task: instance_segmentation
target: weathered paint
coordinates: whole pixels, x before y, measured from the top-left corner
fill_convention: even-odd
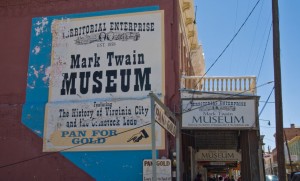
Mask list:
[[[47,78],[46,69],[42,69],[49,66],[51,59],[50,55],[51,53],[52,40],[51,27],[53,20],[58,19],[66,19],[76,17],[84,17],[88,14],[90,16],[109,15],[114,14],[156,10],[159,8],[155,6],[153,7],[147,7],[122,10],[109,11],[69,15],[49,17],[33,18],[32,26],[33,24],[31,38],[32,36],[31,45],[30,59],[28,71],[28,82],[26,98],[26,103],[24,106],[22,117],[22,122],[40,136],[43,135],[45,110],[40,108],[45,107],[44,101],[48,101],[48,85],[49,81],[45,81],[45,78]],[[94,178],[98,180],[114,180],[118,179],[119,175],[114,174],[117,169],[118,173],[127,178],[131,178],[138,181],[141,177],[142,169],[142,160],[146,158],[151,158],[151,151],[116,151],[114,152],[87,152],[61,153],[67,158],[80,168],[85,171]],[[38,48],[36,47],[45,46],[46,47]],[[27,109],[29,105],[31,108]],[[37,49],[40,51],[37,53]]]
[[[50,62],[39,62],[39,60],[50,59],[51,37],[39,39],[41,33],[44,33],[50,30],[50,16],[62,14],[73,14],[74,16],[81,16],[77,13],[87,12],[106,13],[115,13],[114,8],[120,13],[144,11],[159,9],[165,10],[165,27],[166,33],[165,39],[166,47],[165,56],[168,66],[166,73],[166,95],[165,100],[167,105],[172,108],[179,103],[179,95],[176,93],[179,87],[176,77],[178,77],[178,67],[177,42],[178,28],[176,2],[155,0],[151,1],[139,0],[121,1],[117,0],[105,1],[106,0],[78,1],[72,4],[68,1],[55,1],[49,2],[28,0],[30,1],[10,1],[0,5],[0,19],[3,24],[0,29],[0,35],[3,42],[0,46],[1,50],[0,54],[4,61],[1,63],[0,79],[2,84],[7,86],[0,86],[1,122],[1,155],[3,155],[0,160],[1,167],[0,172],[0,179],[13,180],[28,180],[32,179],[47,180],[88,180],[92,179],[103,180],[123,180],[135,177],[131,180],[140,180],[142,173],[141,167],[137,168],[134,164],[145,158],[150,158],[151,154],[149,151],[101,152],[101,156],[96,152],[87,152],[65,153],[61,155],[57,153],[38,158],[36,158],[46,153],[42,153],[42,139],[40,138],[43,134],[43,122],[38,120],[43,120],[44,105],[47,101],[47,94]],[[116,159],[107,161],[103,165],[103,160],[107,159],[108,156]],[[28,51],[33,58],[31,63],[28,62]],[[46,19],[31,19],[35,17],[49,17]],[[37,159],[20,163],[18,162],[33,158]],[[131,170],[135,170],[136,175],[131,174]],[[101,167],[92,167],[100,163]],[[22,106],[25,101],[25,96],[28,101]],[[71,160],[73,162],[68,162],[66,158]],[[30,37],[33,38],[30,45]],[[22,124],[19,122],[22,116]],[[102,167],[102,172],[98,169]],[[107,173],[113,173],[112,176]]]

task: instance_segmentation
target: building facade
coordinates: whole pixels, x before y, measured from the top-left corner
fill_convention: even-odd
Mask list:
[[[287,175],[289,175],[293,172],[295,172],[300,171],[299,159],[300,155],[299,149],[300,143],[300,138],[299,136],[300,132],[300,128],[295,127],[295,124],[291,124],[289,128],[283,128],[284,134],[284,141],[285,139],[284,148],[284,154],[285,158],[286,170]],[[277,150],[275,147],[270,154],[271,157],[266,157],[265,160],[265,167],[266,173],[270,173],[271,172],[276,175],[278,174],[277,152]],[[274,135],[275,139],[276,137],[276,132]]]
[[[182,81],[193,82],[190,87],[185,87],[181,90],[182,100],[182,129],[181,127],[184,172],[187,181],[199,174],[203,175],[205,180],[209,178],[230,178],[248,180],[264,180],[262,149],[262,144],[258,124],[258,102],[259,98],[256,94],[255,84],[256,80],[255,77],[213,77],[191,76],[184,76]]]
[[[285,149],[285,159],[287,163],[287,168],[288,166],[289,173],[297,171],[300,171],[300,136],[296,136],[288,142],[288,146],[289,150]]]
[[[174,113],[179,113],[180,97],[181,75],[202,75],[204,68],[204,61],[201,48],[198,44],[197,30],[195,24],[193,0],[186,1],[178,0],[163,1],[159,0],[150,1],[140,0],[109,1],[103,0],[81,1],[37,1],[29,0],[27,1],[3,1],[0,5],[0,18],[3,25],[0,29],[1,39],[5,42],[1,45],[1,82],[4,86],[0,87],[1,125],[1,165],[0,174],[1,180],[129,180],[141,180],[146,178],[144,161],[152,158],[151,144],[150,109],[149,92],[159,95],[160,100]],[[156,124],[156,147],[157,159],[170,159],[171,150],[175,150],[175,137]]]

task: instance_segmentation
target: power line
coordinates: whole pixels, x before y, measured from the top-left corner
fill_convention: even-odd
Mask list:
[[[258,80],[259,79],[261,70],[265,55],[267,47],[269,40],[270,34],[272,27],[272,23],[271,23],[268,35],[267,41],[265,46],[263,55],[260,66],[257,78],[257,82]]]
[[[210,70],[217,62],[220,58],[225,52],[227,49],[231,44],[236,37],[244,26],[245,24],[248,20],[251,15],[257,6],[260,1],[261,0],[258,0],[253,8],[247,17],[238,30],[233,37],[226,46],[220,54],[213,63],[208,69],[204,75],[206,75]]]
[[[270,103],[276,103],[274,102],[270,102],[264,101],[260,101],[258,102],[262,102],[267,103],[265,102]]]
[[[239,0],[236,0],[236,7],[235,18],[234,29],[234,33],[236,33],[236,28],[238,11],[239,4],[238,3]],[[230,72],[231,72],[233,55],[234,49],[234,43],[232,49],[231,53],[230,64],[229,63]]]
[[[208,73],[213,66],[218,62],[221,57],[225,52],[234,40],[244,26],[256,8],[260,1],[261,0],[258,0],[254,6],[245,20],[234,35],[227,45],[225,47],[221,53],[219,55],[208,69],[202,76],[196,84],[195,83],[194,90],[202,80],[204,76]],[[193,100],[193,97],[192,98]]]
[[[247,90],[236,94],[229,94],[230,96],[223,98],[220,99],[215,101],[216,102],[218,102],[224,100],[229,99],[233,97],[240,96],[246,92],[249,90]],[[194,110],[205,107],[205,106],[209,106],[207,105],[201,105],[203,106],[196,107],[192,109],[191,109],[186,110],[188,111],[182,112],[182,114],[193,111]],[[261,85],[255,87],[256,90],[258,88],[274,82],[275,81],[271,81],[266,83],[265,83]],[[215,94],[224,95],[228,95],[228,93],[217,93]],[[192,103],[193,99],[193,97],[191,101]],[[192,92],[195,93],[195,91]]]
[[[238,30],[226,46],[220,54],[213,63],[208,69],[202,77],[198,82],[195,87],[199,84],[202,79],[210,70],[218,61],[228,48],[234,40],[250,17],[260,1],[261,0],[258,0],[253,8],[247,17]],[[30,161],[38,159],[44,157],[52,155],[60,152],[65,151],[82,146],[84,145],[94,143],[92,142],[87,142],[89,143],[85,143],[68,148],[64,149],[58,151],[45,154],[41,155],[31,158],[23,160],[9,164],[1,166],[0,165],[0,169],[3,168],[20,164]],[[152,123],[150,123],[137,127],[121,132],[115,135],[111,135],[103,138],[107,138],[125,133],[126,132],[130,131],[146,126],[150,125]],[[231,96],[231,97],[236,96],[239,94]],[[230,98],[229,96],[228,98]]]
[[[267,104],[270,97],[273,92],[275,87],[274,86],[270,93],[267,99],[267,100],[264,105],[262,109],[259,114],[259,116],[260,116],[264,109],[266,105]]]
[[[32,158],[26,159],[12,163],[1,166],[0,165],[0,169],[16,165],[24,163],[30,161],[34,160],[48,156],[53,155],[60,152],[65,151],[82,146],[87,144],[91,144],[97,141],[98,140],[91,142],[89,142],[85,143],[74,146],[57,151],[41,155],[37,156]],[[136,129],[150,125],[152,123],[147,123],[149,124],[141,125],[141,126],[126,130],[122,132],[118,133],[114,135],[110,135],[102,138],[107,138],[119,135]],[[245,92],[240,92],[242,93],[235,94],[228,97],[227,96],[227,100],[229,98],[243,94]],[[257,88],[271,83],[274,81],[271,81],[256,87]],[[205,106],[200,106],[203,107],[208,105],[203,105]],[[201,107],[198,107],[194,109],[196,109]],[[190,110],[186,112],[188,112],[193,110]]]
[[[261,8],[259,14],[257,22],[256,20],[256,25],[253,39],[252,40],[251,46],[248,59],[246,64],[246,68],[247,70],[248,66],[250,59],[251,56],[250,55],[252,54],[255,40],[256,40],[256,35],[258,27],[261,14],[263,8],[263,4],[262,3]],[[246,71],[245,69],[245,73],[246,75]]]

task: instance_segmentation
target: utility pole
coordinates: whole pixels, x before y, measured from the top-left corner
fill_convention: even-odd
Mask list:
[[[278,177],[280,181],[282,181],[286,180],[285,160],[284,153],[284,145],[283,124],[282,102],[281,80],[281,75],[280,54],[280,39],[279,28],[278,7],[278,0],[272,0],[272,8],[273,30],[273,54],[274,70],[275,92],[275,101],[276,123],[276,147],[277,151],[278,173]]]

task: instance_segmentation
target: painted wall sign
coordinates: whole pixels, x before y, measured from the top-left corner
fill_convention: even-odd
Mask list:
[[[157,159],[156,163],[157,177],[157,181],[170,181],[172,180],[171,173],[171,160],[169,159]],[[144,160],[143,163],[143,181],[152,181],[152,160],[148,159],[150,160]]]
[[[247,128],[251,128],[256,127],[255,120],[255,100],[225,100],[183,100],[182,105],[183,114],[182,119],[182,128],[224,128],[228,129]]]
[[[92,103],[91,101],[81,102],[48,103],[46,106],[46,110],[44,142],[44,151],[58,151],[66,149],[69,151],[82,150],[111,150],[125,149],[129,150],[144,149],[151,149],[151,131],[149,126],[142,126],[151,124],[150,106],[150,102],[149,98],[139,100],[127,100],[109,101],[103,102],[95,100]],[[164,147],[163,139],[159,139],[164,135],[162,131],[157,131],[157,148],[160,149]],[[158,124],[156,129],[160,130]]]
[[[55,20],[52,25],[52,52],[49,101],[76,100],[103,98],[137,97],[146,96],[151,91],[159,94],[164,92],[164,75],[162,70],[164,70],[163,20],[162,11],[153,12],[108,16]]]
[[[142,162],[146,158],[151,158],[151,146],[147,143],[147,139],[151,140],[151,132],[149,126],[137,126],[148,122],[148,112],[146,114],[148,89],[151,85],[151,91],[164,94],[164,11],[158,6],[143,6],[134,8],[112,9],[105,11],[78,13],[33,18],[31,31],[26,96],[26,101],[23,106],[22,123],[39,137],[44,138],[44,151],[65,150],[59,153],[79,168],[96,180],[119,180],[121,176],[130,180],[142,180]],[[164,145],[164,130],[157,125],[157,145]],[[143,106],[144,110],[138,111],[140,107],[135,106]],[[92,139],[94,144],[86,144]],[[106,111],[113,116],[106,116]]]
[[[150,103],[147,99],[137,100],[147,96],[150,91],[164,95],[164,41],[163,11],[154,11],[152,12],[117,15],[55,20],[52,24],[52,48],[48,102],[46,106],[44,133],[44,151],[56,151],[63,150],[67,151],[86,150],[138,150],[151,149],[151,143],[150,126],[146,126],[150,123],[149,109]],[[158,125],[157,134],[157,149],[164,149],[164,132]]]
[[[196,157],[195,155],[197,161],[241,161],[241,154],[235,150],[200,150],[196,153]]]

